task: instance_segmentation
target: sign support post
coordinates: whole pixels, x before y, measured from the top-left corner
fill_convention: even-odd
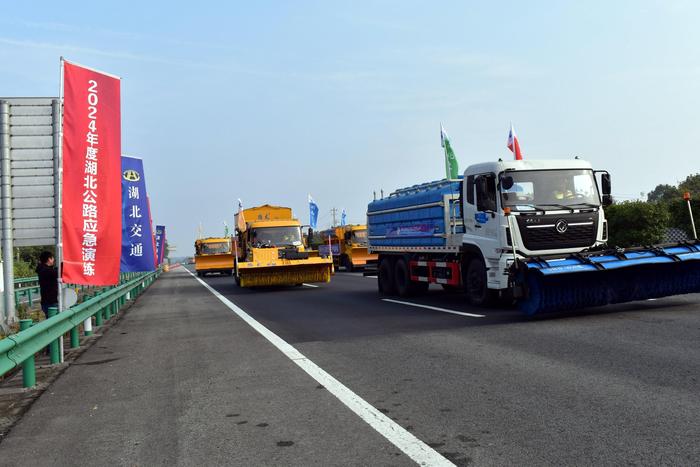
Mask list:
[[[0,104],[0,146],[1,184],[2,238],[3,280],[4,290],[3,297],[4,313],[2,326],[5,330],[16,321],[16,315],[14,299],[14,274],[12,212],[12,204],[10,146],[10,107],[8,102],[3,100]]]

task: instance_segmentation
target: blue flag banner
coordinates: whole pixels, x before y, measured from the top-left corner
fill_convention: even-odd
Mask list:
[[[145,179],[142,159],[125,156],[121,156],[122,206],[122,246],[120,272],[140,272],[151,271],[155,269],[151,226],[149,216],[149,208],[147,198]]]
[[[165,226],[157,225],[156,228],[156,233],[155,237],[156,241],[157,259],[158,265],[162,264],[163,260],[164,253],[165,235]]]
[[[341,221],[340,225],[342,226],[346,226],[346,213],[345,209],[343,209],[341,215]]]
[[[310,219],[309,223],[311,228],[315,230],[317,227],[318,216],[319,210],[318,206],[311,196],[311,195],[308,196],[310,215]]]

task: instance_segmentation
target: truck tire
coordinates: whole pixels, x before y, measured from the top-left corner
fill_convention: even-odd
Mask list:
[[[487,271],[484,261],[480,258],[472,258],[467,265],[466,276],[464,279],[465,289],[469,302],[473,305],[478,306],[488,306],[494,302],[495,294],[493,290],[488,289],[487,284]]]
[[[394,278],[394,273],[393,262],[390,257],[385,257],[380,260],[378,271],[378,288],[380,293],[387,295],[395,295],[396,293]]]
[[[394,281],[396,290],[399,296],[406,297],[414,294],[415,288],[410,278],[410,274],[408,264],[404,258],[398,258],[395,263],[394,272]]]
[[[354,271],[354,267],[351,260],[350,259],[347,255],[343,255],[341,259],[342,263],[345,268],[346,272],[352,272]]]

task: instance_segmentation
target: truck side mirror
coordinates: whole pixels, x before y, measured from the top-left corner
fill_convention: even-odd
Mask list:
[[[603,195],[610,195],[611,193],[611,183],[610,174],[606,172],[601,174],[601,178],[602,190]]]
[[[504,190],[509,190],[513,187],[514,183],[514,180],[512,176],[502,176],[500,180],[501,188]]]
[[[611,180],[609,172],[602,172],[601,175],[601,180],[602,202],[603,206],[608,206],[612,204],[611,187]]]

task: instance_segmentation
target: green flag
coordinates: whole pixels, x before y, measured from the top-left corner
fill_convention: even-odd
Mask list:
[[[457,179],[459,174],[458,163],[452,148],[447,134],[445,130],[441,124],[441,144],[445,151],[445,156],[446,178],[449,179]]]

